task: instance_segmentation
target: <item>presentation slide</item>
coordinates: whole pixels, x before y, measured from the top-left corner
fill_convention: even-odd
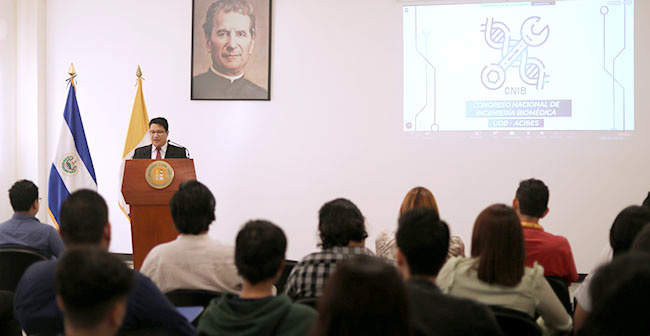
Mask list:
[[[404,70],[404,95],[403,128],[405,132],[522,130],[528,131],[634,131],[634,1],[572,0],[538,2],[515,2],[451,5],[403,6]]]

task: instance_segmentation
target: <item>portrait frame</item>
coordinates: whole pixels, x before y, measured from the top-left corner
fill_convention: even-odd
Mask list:
[[[192,6],[190,100],[255,100],[270,101],[271,85],[272,0],[192,0]],[[212,23],[207,23],[209,9],[214,13]],[[211,36],[207,36],[205,31],[212,27]]]

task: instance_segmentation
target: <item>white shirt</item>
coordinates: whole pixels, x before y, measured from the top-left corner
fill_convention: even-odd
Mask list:
[[[166,152],[168,145],[166,141],[165,144],[160,148],[161,158],[163,159],[165,158]],[[157,152],[156,147],[152,144],[152,148],[151,155],[152,153],[151,159],[156,159],[157,157]]]
[[[154,282],[163,293],[178,289],[196,289],[220,292],[239,293],[243,284],[234,263],[234,247],[221,244],[205,234],[194,235],[190,234],[180,234],[176,239],[170,242],[161,244],[153,248],[146,257],[140,271]]]

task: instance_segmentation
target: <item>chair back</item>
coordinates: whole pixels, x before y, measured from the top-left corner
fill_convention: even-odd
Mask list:
[[[542,336],[542,331],[532,317],[525,313],[520,311],[499,306],[489,306],[494,313],[498,323],[505,336]]]
[[[292,270],[297,263],[297,261],[293,260],[285,260],[285,264],[284,268],[280,277],[275,284],[277,291],[278,295],[279,294],[283,293],[289,276]]]
[[[553,276],[545,276],[547,281],[566,310],[569,315],[573,316],[573,308],[568,287],[562,278]]]
[[[186,289],[178,289],[165,293],[165,295],[170,301],[174,306],[179,307],[200,306],[207,307],[210,303],[212,299],[219,298],[223,293],[204,290]]]
[[[47,256],[38,250],[32,248],[12,245],[0,246],[0,290],[5,290],[15,292],[16,287],[23,274],[28,267],[35,262],[49,259]]]

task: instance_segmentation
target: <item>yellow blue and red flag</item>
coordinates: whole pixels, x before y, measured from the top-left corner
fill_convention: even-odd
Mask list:
[[[48,195],[48,212],[55,226],[59,229],[59,212],[61,204],[71,193],[79,189],[88,189],[97,190],[97,181],[77,101],[76,96],[76,90],[72,78],[63,115],[63,124],[60,132],[58,146],[50,169]]]

